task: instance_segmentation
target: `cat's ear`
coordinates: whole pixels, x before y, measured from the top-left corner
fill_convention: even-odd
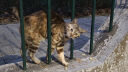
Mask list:
[[[87,32],[87,31],[79,27],[79,29],[80,33],[84,33]]]
[[[73,24],[77,24],[77,20],[78,19],[74,18],[71,23]]]

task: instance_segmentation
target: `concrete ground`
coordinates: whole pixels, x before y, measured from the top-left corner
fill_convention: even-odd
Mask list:
[[[22,59],[20,55],[20,51],[19,53],[21,46],[21,40],[20,35],[18,30],[19,28],[19,24],[8,24],[6,25],[0,25],[0,63],[1,67],[2,65],[14,63],[22,61]],[[78,21],[79,25],[83,28],[87,30],[88,32],[83,34],[78,38],[74,40],[74,57],[79,59],[83,57],[88,57],[88,53],[89,49],[87,48],[83,48],[84,45],[88,42],[90,34],[91,21],[91,17],[87,17],[85,18],[79,18]],[[44,63],[45,61],[45,57],[47,49],[47,41],[43,42],[41,42],[40,47],[37,53],[36,52],[36,56],[42,60]],[[96,19],[95,28],[95,32],[98,32],[98,28],[103,24],[104,24],[104,23],[108,17],[109,16],[97,16]],[[67,59],[69,58],[70,54],[70,49],[69,47],[70,45],[68,41],[65,45],[64,51],[65,49],[65,55]],[[57,54],[56,51],[53,55],[53,61],[57,61],[56,58],[57,58]],[[71,21],[69,20],[71,19],[68,19],[64,21],[68,22]]]

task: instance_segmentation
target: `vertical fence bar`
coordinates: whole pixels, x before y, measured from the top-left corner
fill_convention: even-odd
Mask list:
[[[26,70],[26,54],[25,41],[24,28],[24,23],[23,10],[23,5],[22,0],[20,0],[19,4],[20,2],[20,23],[21,35],[21,44],[22,52],[23,56],[22,54],[23,60],[23,69]]]
[[[114,12],[115,4],[115,0],[112,0],[111,7],[111,12],[110,19],[109,28],[109,32],[112,31],[113,26],[113,22]]]
[[[93,0],[92,3],[92,9],[93,7],[92,12],[92,19],[91,26],[91,30],[90,37],[91,35],[90,40],[90,53],[88,54],[91,54],[93,49],[93,41],[94,33],[94,29],[95,17],[96,4],[96,0]]]
[[[73,59],[73,54],[74,46],[74,42],[72,38],[70,42],[71,43],[70,47],[71,45],[70,50],[70,59]],[[71,20],[73,20],[75,16],[75,0],[72,0],[72,15]]]
[[[120,0],[120,8],[122,5],[122,0]]]
[[[48,2],[48,6],[47,17],[47,31],[48,43],[48,47],[47,51],[48,55],[48,64],[50,64],[51,60],[51,0],[46,1]]]
[[[118,6],[117,1],[118,0],[115,0],[115,8]]]
[[[128,7],[128,0],[125,0],[125,6],[123,7]]]

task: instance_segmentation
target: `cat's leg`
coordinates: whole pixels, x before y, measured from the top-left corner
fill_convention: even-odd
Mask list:
[[[35,58],[35,54],[39,47],[39,44],[34,44],[30,46],[28,50],[29,50],[28,53],[32,61],[37,64],[40,64],[41,61],[36,57]]]
[[[64,55],[64,48],[63,50],[64,46],[60,46],[56,48],[58,54],[58,58],[61,63],[62,61],[62,64],[66,67],[68,67],[68,62],[66,62]]]
[[[28,46],[28,54],[32,61],[37,64],[41,64],[39,63],[41,62],[35,55],[39,47],[41,40],[42,40],[42,36],[38,33],[34,32],[36,33],[31,33],[31,31],[27,37],[26,35],[26,42]]]

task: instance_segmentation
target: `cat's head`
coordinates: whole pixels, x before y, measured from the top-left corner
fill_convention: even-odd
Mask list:
[[[66,35],[70,38],[75,38],[79,37],[82,33],[87,32],[87,31],[81,28],[77,23],[77,19],[73,19],[72,22],[66,24]]]

